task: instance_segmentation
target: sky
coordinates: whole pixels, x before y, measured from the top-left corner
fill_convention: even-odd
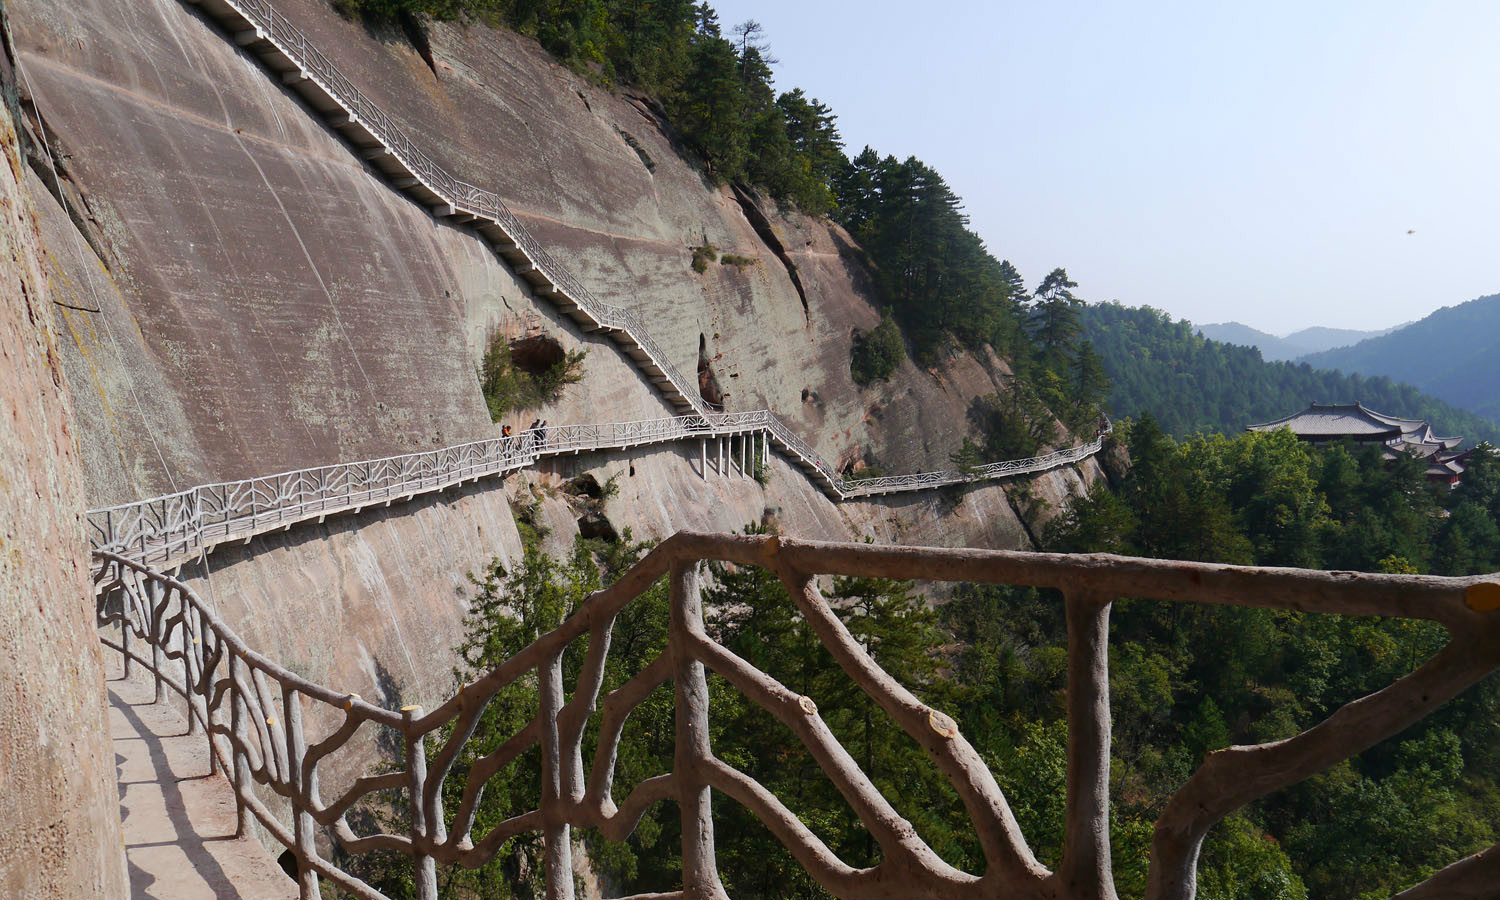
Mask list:
[[[1317,0],[1313,2],[927,2],[800,0],[711,0],[725,29],[751,18],[764,25],[780,91],[798,87],[832,107],[850,155],[869,144],[883,155],[915,156],[936,169],[963,200],[972,225],[994,255],[1011,260],[1033,286],[1054,267],[1065,266],[1084,299],[1151,306],[1200,324],[1235,320],[1278,335],[1313,326],[1384,329],[1500,289],[1500,3],[1493,0]]]

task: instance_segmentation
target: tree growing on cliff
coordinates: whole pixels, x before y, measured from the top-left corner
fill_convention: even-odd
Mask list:
[[[491,337],[477,372],[482,393],[493,422],[499,422],[511,411],[532,409],[558,401],[568,385],[575,384],[582,380],[587,350],[566,351],[556,362],[537,371],[529,371],[516,365],[509,340],[498,332]]]
[[[857,384],[864,386],[878,380],[885,380],[897,370],[906,357],[904,342],[900,330],[888,310],[878,325],[867,333],[856,332],[851,349],[851,376]]]

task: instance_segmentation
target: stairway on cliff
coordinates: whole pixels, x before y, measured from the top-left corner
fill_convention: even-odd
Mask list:
[[[233,790],[223,775],[209,773],[207,742],[201,734],[189,735],[180,701],[153,702],[155,685],[139,667],[130,678],[120,677],[118,659],[114,676],[107,681],[110,703],[109,719],[120,793],[120,807],[132,898],[295,898],[298,893],[296,883],[284,873],[272,854],[251,835],[235,838],[237,812]]]

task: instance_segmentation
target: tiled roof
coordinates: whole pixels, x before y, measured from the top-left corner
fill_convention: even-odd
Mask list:
[[[1250,431],[1269,431],[1281,428],[1288,428],[1300,436],[1313,437],[1363,436],[1397,438],[1407,431],[1425,424],[1419,421],[1397,419],[1372,412],[1357,404],[1313,404],[1303,411],[1274,421],[1247,426]]]
[[[1463,471],[1462,460],[1453,461],[1462,454],[1453,451],[1462,443],[1462,438],[1436,436],[1426,421],[1385,415],[1356,404],[1312,404],[1302,411],[1278,420],[1247,426],[1249,431],[1270,431],[1283,428],[1288,429],[1304,439],[1368,438],[1380,439],[1385,443],[1387,457],[1392,459],[1397,451],[1428,461],[1433,466],[1428,474],[1435,474],[1448,466],[1457,465],[1456,474]]]

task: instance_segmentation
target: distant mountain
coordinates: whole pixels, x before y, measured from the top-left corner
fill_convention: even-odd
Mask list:
[[[1206,338],[1224,343],[1255,347],[1261,350],[1263,358],[1269,361],[1290,360],[1306,355],[1348,345],[1388,333],[1390,329],[1379,331],[1364,331],[1314,326],[1280,337],[1255,329],[1237,322],[1229,322],[1198,326],[1198,330]]]
[[[1420,320],[1385,335],[1350,346],[1304,356],[1300,359],[1315,367],[1368,375],[1382,375],[1411,384],[1453,405],[1500,423],[1500,294],[1493,294],[1451,307],[1445,307]]]
[[[1115,303],[1086,305],[1081,311],[1085,334],[1100,356],[1112,386],[1106,405],[1112,415],[1136,417],[1149,411],[1166,431],[1180,436],[1207,431],[1235,435],[1250,424],[1268,421],[1299,411],[1312,402],[1360,402],[1381,413],[1427,419],[1440,434],[1463,436],[1467,446],[1482,440],[1500,444],[1500,425],[1382,376],[1370,377],[1318,370],[1304,363],[1266,362],[1255,347],[1223,343],[1203,337],[1194,326],[1150,307],[1127,308]],[[1492,375],[1488,382],[1492,393],[1500,382],[1500,375]]]
[[[1259,348],[1264,359],[1269,360],[1291,359],[1312,351],[1297,348],[1276,336],[1237,322],[1228,322],[1198,326],[1197,329],[1205,338],[1223,343]]]
[[[1288,344],[1305,348],[1302,354],[1310,354],[1347,346],[1390,333],[1394,328],[1366,331],[1313,326],[1287,335],[1282,339]]]

